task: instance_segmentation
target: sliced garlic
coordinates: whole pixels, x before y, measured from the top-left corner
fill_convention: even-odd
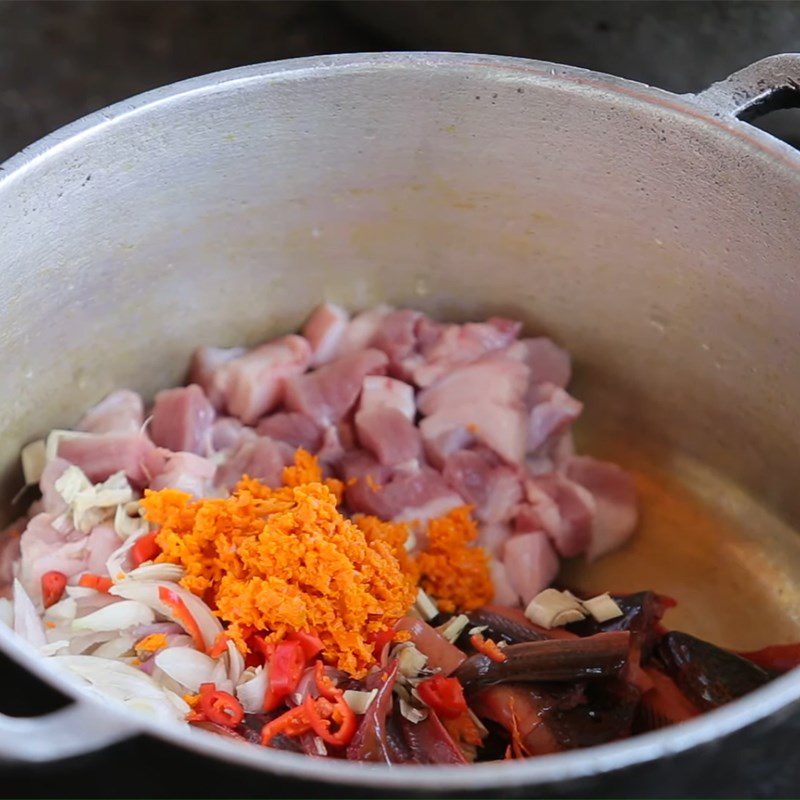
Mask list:
[[[437,607],[430,598],[422,589],[418,589],[417,597],[415,603],[415,607],[422,619],[428,622],[439,614]]]
[[[595,597],[582,601],[582,605],[597,622],[601,623],[622,616],[624,612],[608,593],[604,593]]]
[[[470,623],[469,619],[466,615],[462,614],[455,617],[439,628],[438,630],[442,637],[453,643],[457,640],[465,628]]]
[[[425,666],[427,662],[428,657],[417,649],[412,643],[404,643],[398,647],[397,651],[398,661],[398,671],[404,676],[409,678],[416,677]]]
[[[347,690],[343,692],[343,699],[355,714],[360,715],[364,714],[378,693],[376,688],[371,691]]]
[[[23,447],[20,454],[24,478],[26,485],[37,484],[47,463],[45,442],[43,439],[34,441]]]
[[[404,699],[400,698],[399,703],[401,715],[414,724],[422,721],[427,718],[428,714],[427,710],[418,708],[408,703]]]
[[[585,614],[579,600],[555,589],[549,588],[541,592],[532,599],[525,610],[525,614],[532,622],[548,629],[579,621],[585,618]]]

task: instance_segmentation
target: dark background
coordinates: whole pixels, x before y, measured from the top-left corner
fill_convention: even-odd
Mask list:
[[[680,92],[697,91],[755,59],[781,51],[800,51],[800,3],[796,2],[392,2],[168,2],[35,2],[0,0],[0,161],[63,124],[136,93],[199,74],[250,63],[322,53],[414,49],[475,51],[541,58],[606,71]],[[286,782],[206,762],[143,738],[117,745],[106,752],[44,767],[28,768],[0,767],[3,796],[45,797],[284,796],[327,796],[345,794],[329,788]],[[0,658],[0,711],[17,715],[42,713],[65,702]],[[754,796],[746,785],[755,781],[757,797],[797,796],[800,787],[768,764],[748,764],[747,741],[741,743],[742,779],[740,796]],[[800,122],[796,111],[775,113],[759,124],[800,146]],[[716,776],[686,775],[687,794],[720,796]],[[641,785],[611,788],[612,796],[659,796],[659,790]],[[793,759],[797,731],[791,744],[776,753],[776,764]],[[677,796],[672,782],[666,795]]]

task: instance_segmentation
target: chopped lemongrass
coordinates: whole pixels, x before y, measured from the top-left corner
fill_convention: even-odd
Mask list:
[[[438,609],[437,607],[421,587],[418,591],[415,606],[420,615],[425,621],[429,621],[438,615]]]
[[[58,455],[58,451],[60,442],[74,439],[99,438],[103,434],[97,434],[77,431],[54,429],[48,435],[46,439],[45,450],[46,458],[47,462],[53,461]]]
[[[622,616],[623,612],[619,606],[608,593],[604,593],[595,597],[582,601],[582,605],[597,622],[601,623]]]
[[[414,724],[422,721],[427,718],[428,714],[427,710],[417,708],[400,698],[399,703],[401,715]]]
[[[36,440],[23,447],[20,455],[25,483],[29,485],[38,483],[40,479],[47,462],[45,440]]]
[[[548,629],[561,626],[584,619],[586,615],[579,600],[555,589],[549,588],[541,592],[532,599],[525,610],[526,617],[536,624]]]
[[[343,699],[355,714],[360,715],[364,714],[378,693],[376,688],[371,691],[347,690],[343,692]]]
[[[444,625],[438,628],[441,635],[451,643],[455,643],[465,628],[469,623],[469,619],[465,614],[460,614],[449,621]]]
[[[417,676],[427,663],[428,657],[417,649],[412,643],[404,643],[398,647],[397,653],[398,657],[398,670],[403,676],[411,678]]]
[[[483,625],[481,626],[476,626],[471,628],[467,633],[471,636],[477,634],[481,634],[488,629],[489,625]]]

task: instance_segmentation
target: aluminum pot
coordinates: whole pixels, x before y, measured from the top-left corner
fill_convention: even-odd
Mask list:
[[[323,297],[357,307],[382,300],[461,318],[498,311],[521,316],[532,328],[554,336],[575,354],[589,429],[608,433],[597,442],[651,442],[667,471],[689,456],[727,480],[723,500],[733,514],[747,494],[772,511],[775,526],[800,524],[800,494],[796,489],[800,435],[794,400],[800,395],[800,285],[797,278],[797,224],[800,219],[800,154],[740,120],[798,98],[800,55],[781,55],[756,63],[698,95],[679,96],[609,76],[548,63],[477,55],[415,53],[321,57],[247,67],[187,81],[113,106],[57,132],[6,163],[0,173],[0,297],[5,317],[0,336],[0,459],[8,498],[14,492],[19,447],[50,428],[71,424],[85,407],[116,386],[132,386],[147,394],[181,380],[189,352],[199,343],[251,343],[298,325],[309,308]],[[502,764],[394,768],[321,759],[313,761],[313,778],[384,792],[602,793],[632,775],[638,792],[678,789],[675,779],[701,774],[712,761],[734,777],[741,754],[729,742],[765,743],[800,707],[800,674],[790,674],[735,703],[680,726],[592,749]],[[124,713],[89,696],[2,627],[2,650],[75,700],[67,709],[36,719],[0,718],[0,746],[6,759],[38,762],[88,752],[141,731],[217,759],[284,776],[309,778],[311,762],[299,755],[236,744],[200,731],[177,729]],[[789,622],[797,623],[800,552],[797,536],[779,537],[768,524],[744,541],[705,554],[709,571],[724,571],[733,557],[762,566]]]

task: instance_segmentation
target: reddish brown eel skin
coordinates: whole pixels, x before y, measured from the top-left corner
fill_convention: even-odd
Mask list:
[[[629,631],[599,634],[584,638],[531,641],[509,646],[504,649],[506,660],[501,662],[495,661],[482,654],[476,654],[467,659],[454,673],[466,691],[470,692],[498,683],[554,681],[558,682],[587,680],[613,677],[618,675],[627,662],[630,642]]]

